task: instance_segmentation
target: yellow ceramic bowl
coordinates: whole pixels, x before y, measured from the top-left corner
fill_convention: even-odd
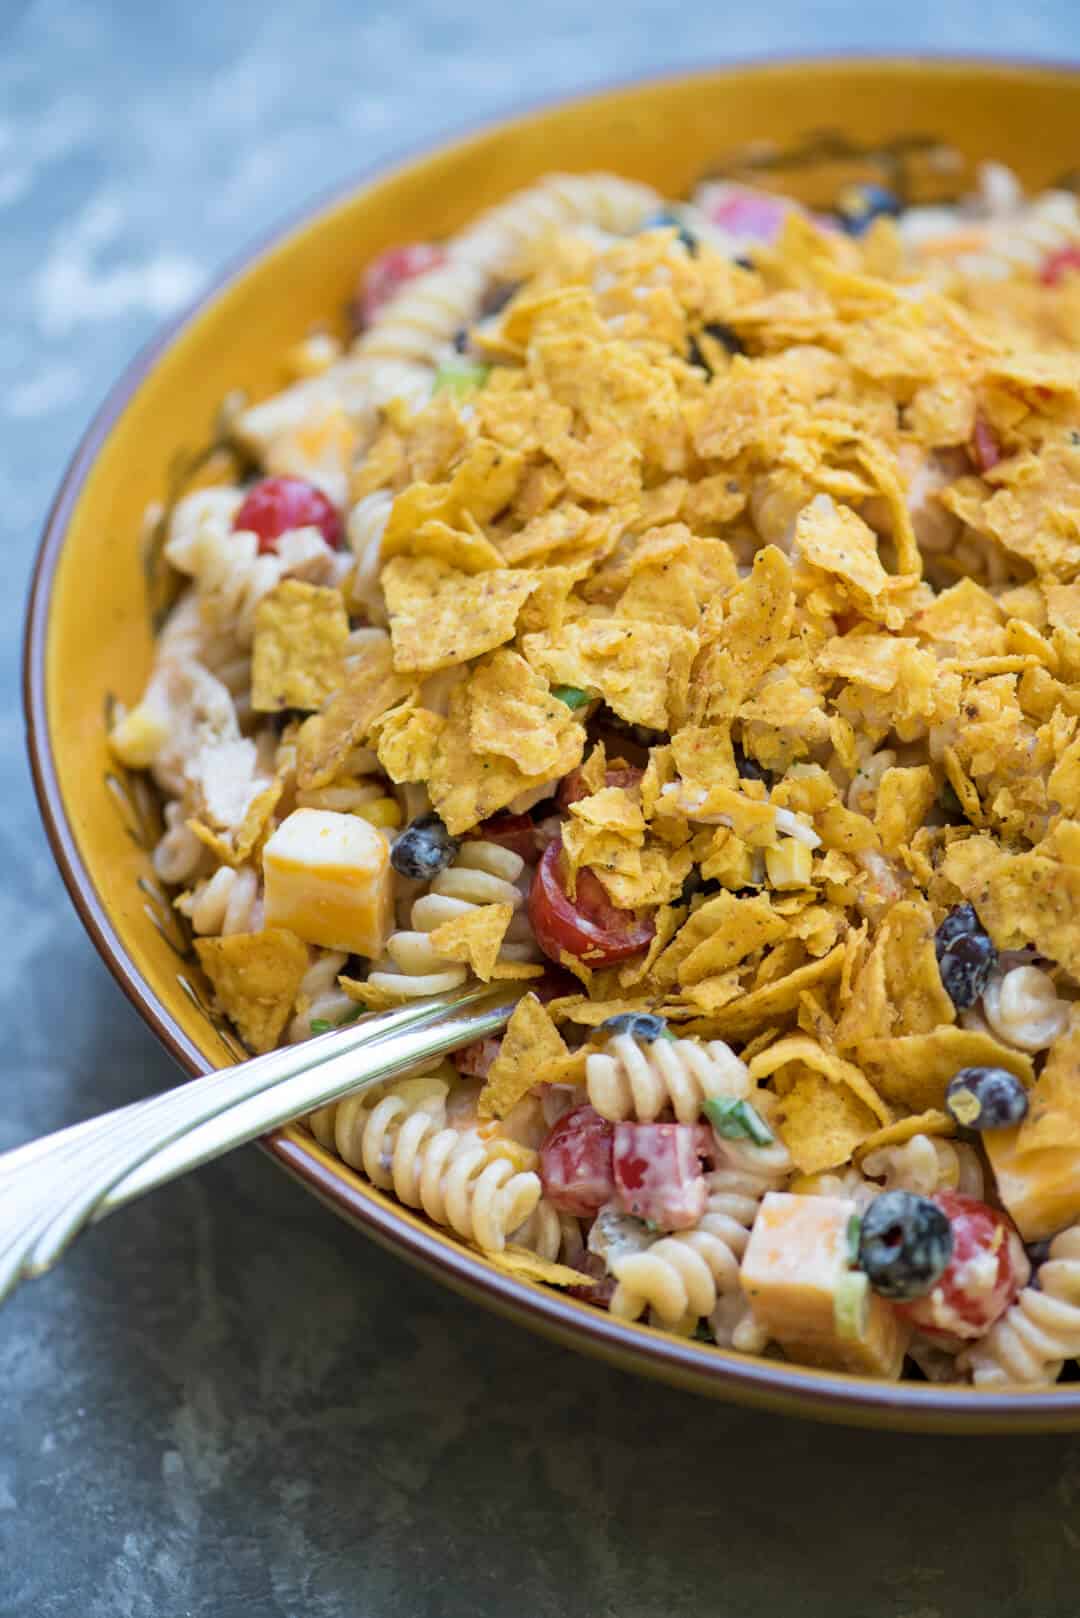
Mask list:
[[[1013,166],[1028,186],[1041,187],[1060,179],[1080,157],[1080,77],[1066,71],[974,62],[821,60],[739,67],[635,85],[530,113],[414,159],[336,198],[258,249],[131,367],[100,410],[72,464],[49,518],[34,582],[27,632],[25,678],[32,762],[45,823],[72,896],[100,952],[149,1024],[191,1074],[225,1064],[241,1053],[207,1011],[191,952],[149,864],[157,811],[146,784],[119,771],[105,749],[108,701],[136,699],[150,665],[157,575],[148,577],[140,540],[144,510],[195,478],[227,471],[220,449],[207,460],[222,399],[235,387],[260,397],[281,384],[281,355],[316,325],[339,325],[360,268],[386,245],[453,232],[477,212],[550,170],[611,169],[680,196],[708,171],[738,172],[825,205],[843,181],[860,176],[906,182],[916,199],[953,195],[969,181],[971,161],[993,156]],[[701,1392],[810,1416],[894,1427],[1010,1432],[1080,1427],[1080,1383],[1022,1396],[909,1384],[884,1384],[742,1357],[616,1320],[593,1308],[506,1275],[380,1194],[298,1131],[287,1130],[266,1142],[273,1155],[325,1202],[388,1247],[463,1293],[563,1343]]]

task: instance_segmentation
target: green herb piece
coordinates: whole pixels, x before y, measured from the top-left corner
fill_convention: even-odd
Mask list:
[[[490,374],[490,366],[459,361],[461,362],[448,362],[439,367],[434,377],[433,393],[449,392],[459,396],[464,396],[482,387]]]
[[[861,1219],[859,1215],[853,1213],[848,1220],[846,1230],[847,1255],[849,1265],[856,1266],[858,1262],[861,1228]]]
[[[586,690],[566,685],[552,686],[551,694],[573,711],[588,705],[593,699]]]
[[[735,1100],[712,1097],[705,1101],[704,1110],[717,1134],[727,1140],[749,1140],[760,1147],[772,1144],[775,1138],[772,1132],[751,1104],[743,1100]]]
[[[837,1336],[847,1340],[861,1340],[865,1335],[869,1319],[870,1284],[867,1275],[860,1271],[845,1271],[838,1281],[833,1299],[834,1323]]]
[[[322,1034],[331,1030],[334,1025],[329,1020],[318,1018],[310,1021],[310,1029],[313,1034]]]
[[[660,1032],[657,1037],[673,1043],[677,1041],[678,1036],[670,1027],[666,1025]]]

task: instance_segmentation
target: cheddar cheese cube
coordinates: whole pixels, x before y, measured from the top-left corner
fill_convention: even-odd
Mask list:
[[[845,1198],[768,1193],[762,1200],[741,1265],[740,1281],[756,1322],[796,1361],[837,1370],[850,1370],[891,1378],[899,1376],[911,1331],[888,1301],[870,1291],[865,1277],[851,1268],[851,1230],[857,1211],[854,1201]]]
[[[1051,1236],[1080,1219],[1080,1175],[1077,1171],[1076,1145],[1044,1146],[1023,1150],[1023,1126],[1008,1129],[986,1130],[981,1137],[992,1167],[1000,1200],[1026,1242],[1038,1241]]]
[[[263,852],[266,926],[287,928],[311,944],[373,958],[382,954],[392,923],[392,874],[387,841],[377,829],[358,816],[303,807],[290,814],[268,839]]]

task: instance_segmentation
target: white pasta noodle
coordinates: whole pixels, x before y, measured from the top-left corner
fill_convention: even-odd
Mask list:
[[[439,956],[429,937],[436,928],[478,906],[496,903],[510,904],[516,913],[500,952],[500,960],[517,961],[536,958],[523,908],[525,895],[517,884],[525,867],[520,856],[498,845],[480,839],[463,843],[454,861],[434,878],[427,892],[412,902],[410,928],[394,931],[387,942],[385,959],[375,964],[367,981],[403,1000],[443,992],[462,984],[468,976],[467,967]]]
[[[260,930],[262,918],[261,882],[252,866],[245,865],[235,868],[223,864],[209,879],[198,883],[194,891],[177,899],[176,907],[188,917],[196,934],[207,936],[221,936]]]
[[[350,592],[353,605],[362,610],[371,624],[382,625],[387,622],[384,596],[379,580],[381,565],[381,543],[394,498],[384,489],[365,496],[355,505],[349,515],[346,527],[349,544],[356,561],[356,567],[350,583]]]
[[[983,1198],[985,1189],[982,1163],[975,1149],[965,1144],[920,1133],[903,1144],[886,1146],[866,1155],[860,1164],[863,1174],[882,1183],[879,1190],[904,1190],[928,1197],[941,1190],[952,1190],[979,1199]]]
[[[970,1371],[976,1386],[991,1388],[1010,1384],[1034,1386],[1056,1382],[1066,1360],[1080,1357],[1080,1226],[1075,1226],[1057,1236],[1050,1244],[1048,1257],[1037,1270],[1037,1285],[1028,1285],[1006,1313],[964,1356],[962,1364]]]
[[[590,1054],[586,1064],[586,1082],[590,1103],[604,1117],[616,1121],[634,1118],[640,1121],[653,1121],[669,1106],[680,1123],[692,1123],[701,1115],[703,1102],[709,1098],[742,1099],[750,1093],[751,1083],[748,1069],[722,1040],[706,1043],[693,1039],[668,1040],[664,1037],[643,1045],[625,1033],[610,1039],[604,1051]]]
[[[502,1250],[510,1232],[518,1229],[531,1217],[541,1198],[541,1181],[533,1171],[520,1172],[474,1132],[445,1127],[445,1085],[442,1098],[435,1094],[416,1106],[400,1093],[387,1095],[370,1106],[366,1097],[351,1097],[308,1118],[315,1137],[383,1191],[391,1191],[407,1206],[421,1209],[434,1223],[453,1229],[459,1236],[490,1252]]]
[[[516,1246],[524,1247],[549,1261],[577,1266],[585,1251],[579,1219],[559,1211],[545,1198],[541,1198],[527,1220],[512,1232],[509,1239]]]
[[[152,859],[156,874],[164,882],[171,885],[179,885],[193,880],[208,855],[205,846],[187,825],[187,816],[181,801],[174,799],[164,806],[165,830],[154,849]]]
[[[625,1319],[638,1319],[648,1307],[662,1326],[673,1327],[714,1314],[718,1300],[738,1292],[739,1265],[760,1200],[768,1191],[776,1188],[790,1172],[789,1154],[779,1142],[765,1147],[724,1141],[725,1164],[706,1176],[708,1197],[705,1212],[695,1229],[663,1237],[643,1252],[614,1257],[609,1268],[618,1283],[610,1304],[611,1313]]]
[[[316,949],[312,963],[301,982],[297,1000],[297,1010],[289,1023],[286,1036],[288,1043],[299,1043],[313,1034],[312,1022],[325,1022],[335,1027],[361,1010],[338,986],[338,977],[344,969],[348,959],[344,952]]]
[[[982,1011],[989,1029],[1004,1043],[1033,1053],[1047,1049],[1064,1033],[1069,1021],[1070,1004],[1059,997],[1053,980],[1047,972],[1033,965],[1019,965],[1003,972],[994,972],[982,995]]]

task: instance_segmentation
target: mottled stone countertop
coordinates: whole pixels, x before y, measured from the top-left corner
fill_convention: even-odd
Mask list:
[[[1080,1438],[976,1441],[856,1434],[705,1404],[549,1347],[418,1277],[336,1221],[252,1149],[151,1197],[90,1235],[54,1276],[25,1289],[0,1316],[0,1616],[9,1618],[700,1618],[1075,1618],[1080,1557]],[[386,153],[525,99],[647,70],[766,50],[862,45],[1069,54],[1072,0],[914,0],[897,7],[838,0],[766,0],[765,5],[547,0],[545,4],[253,0],[4,0],[0,7],[0,529],[1,939],[6,1065],[0,1148],[168,1084],[172,1068],[100,965],[66,898],[39,828],[24,757],[17,673],[21,604],[38,529],[63,465],[97,401],[133,351],[239,247],[308,198]]]

